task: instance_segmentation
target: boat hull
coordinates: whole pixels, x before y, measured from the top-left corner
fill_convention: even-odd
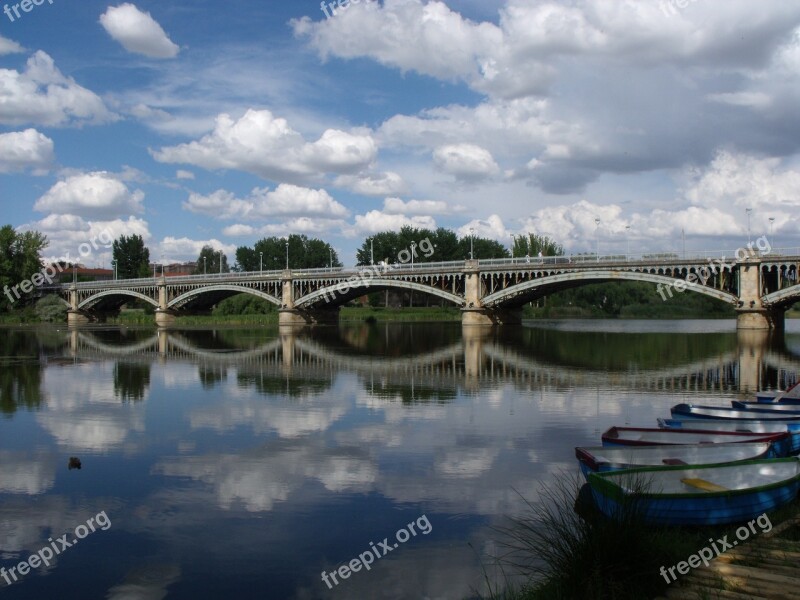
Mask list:
[[[762,433],[776,433],[785,431],[790,434],[790,454],[800,454],[800,421],[795,422],[789,421],[776,421],[721,419],[720,420],[687,418],[683,419],[666,419],[658,418],[659,427],[670,429],[682,429],[712,431],[728,431]]]
[[[753,420],[755,419],[765,421],[796,421],[800,422],[800,414],[781,412],[777,412],[766,410],[760,411],[756,411],[752,409],[745,410],[725,407],[682,404],[678,404],[671,408],[671,413],[674,419],[707,419],[718,420],[722,419],[739,420]]]
[[[608,472],[634,468],[657,467],[673,464],[693,465],[710,464],[728,464],[775,457],[774,445],[769,442],[756,442],[752,443],[740,442],[723,444],[698,444],[626,447],[578,447],[574,449],[582,472],[588,479],[588,474],[594,472]]]
[[[715,444],[734,442],[769,442],[773,443],[774,457],[785,457],[789,455],[791,448],[791,439],[787,431],[776,433],[746,433],[675,429],[643,428],[612,427],[601,435],[603,447],[636,446],[647,446],[696,443]]]
[[[800,472],[796,458],[766,461],[758,460],[724,466],[704,465],[689,468],[683,467],[668,467],[629,470],[610,473],[592,473],[587,477],[595,504],[604,515],[613,518],[620,518],[626,510],[635,510],[647,523],[680,526],[699,526],[727,524],[748,521],[791,502],[797,495],[800,488]],[[789,476],[766,484],[745,488],[720,491],[697,491],[660,493],[647,491],[638,494],[626,486],[626,481],[645,480],[650,476],[661,481],[676,479],[693,481],[711,479],[723,469],[739,469],[743,474],[751,469],[767,469],[776,468],[787,461],[794,461],[794,468],[780,470],[789,472]]]

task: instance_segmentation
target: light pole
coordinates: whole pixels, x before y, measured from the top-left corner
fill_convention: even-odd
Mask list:
[[[773,217],[769,217],[769,241],[770,247],[772,246],[773,242],[773,229],[775,218]]]
[[[205,256],[203,256],[204,268],[204,275],[208,274],[207,273],[206,263],[207,257]]]
[[[512,233],[511,235],[512,239],[511,254],[512,261],[513,261],[514,255],[514,249],[516,238],[516,234]]]
[[[329,245],[329,270],[332,271],[332,249]]]
[[[162,278],[165,277],[165,269],[164,271],[165,265],[164,255],[163,252],[161,256],[162,272]]]
[[[599,262],[600,253],[599,250],[599,228],[600,222],[601,222],[599,218],[595,218],[596,230],[596,262]]]
[[[263,251],[261,251],[259,252],[260,258],[260,275],[263,275]]]
[[[474,249],[473,245],[474,235],[474,228],[470,227],[472,228],[469,228],[470,234],[470,260],[474,260]]]
[[[410,246],[411,248],[411,268],[413,271],[414,263],[414,257],[416,245],[416,242],[411,242]]]
[[[752,208],[746,208],[747,219],[748,225],[747,224],[748,238],[748,248],[751,244],[751,226],[750,228],[751,218]]]
[[[116,262],[117,261],[113,260],[110,262],[112,263],[113,271],[113,277],[116,282],[117,279],[117,273]]]
[[[222,261],[223,253],[221,249],[219,252],[219,273],[222,274],[223,270],[223,259]]]
[[[286,270],[289,270],[289,244],[288,239],[285,244],[286,252]]]
[[[374,260],[373,241],[374,237],[370,237],[370,264],[374,266]]]
[[[630,225],[626,225],[625,230],[626,228],[626,240],[627,244],[626,257],[626,261],[630,260],[630,231],[631,227]]]

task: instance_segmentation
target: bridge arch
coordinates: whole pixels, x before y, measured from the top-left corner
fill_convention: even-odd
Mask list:
[[[78,304],[78,309],[90,308],[104,297],[119,296],[127,296],[136,298],[147,302],[157,308],[158,308],[158,302],[152,298],[142,293],[132,290],[118,289],[114,289],[97,293],[85,299]]]
[[[796,302],[800,301],[800,284],[797,284],[766,295],[762,299],[763,303],[768,306],[782,307],[787,308]]]
[[[228,284],[219,284],[216,285],[201,287],[191,290],[180,295],[171,300],[168,304],[168,308],[172,308],[180,305],[195,297],[208,293],[214,292],[225,291],[237,293],[244,293],[256,296],[260,298],[268,301],[277,306],[281,306],[281,301],[277,298],[260,290],[248,287]]]
[[[631,271],[601,270],[561,273],[523,282],[495,292],[484,297],[481,304],[486,307],[498,307],[505,305],[513,304],[513,300],[521,296],[532,296],[538,291],[543,292],[554,291],[602,282],[625,281],[640,281],[672,286],[679,280],[670,277],[648,273]],[[738,303],[738,298],[733,294],[698,284],[686,284],[686,290],[700,293],[725,302],[734,306]]]
[[[317,290],[299,299],[295,304],[295,308],[311,308],[315,305],[324,303],[333,306],[342,304],[358,296],[374,291],[379,291],[385,289],[398,289],[416,291],[444,299],[459,307],[465,304],[464,299],[460,296],[444,290],[431,286],[401,279],[390,279],[378,278],[368,279],[360,278],[349,280]]]

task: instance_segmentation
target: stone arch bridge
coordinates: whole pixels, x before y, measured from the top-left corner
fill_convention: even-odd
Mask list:
[[[783,329],[784,311],[800,299],[798,276],[800,248],[763,254],[751,252],[737,258],[734,253],[711,253],[682,258],[672,254],[609,257],[583,256],[480,260],[325,269],[243,272],[64,284],[56,289],[69,308],[68,321],[72,325],[102,318],[133,299],[141,300],[155,307],[155,318],[158,326],[170,326],[179,315],[206,311],[225,298],[242,292],[257,296],[279,307],[281,325],[294,325],[337,321],[340,306],[367,293],[389,289],[410,291],[431,295],[462,310],[462,321],[466,326],[520,322],[522,305],[558,291],[594,283],[614,281],[642,281],[654,284],[654,291],[665,301],[684,291],[704,294],[735,307],[739,329]]]

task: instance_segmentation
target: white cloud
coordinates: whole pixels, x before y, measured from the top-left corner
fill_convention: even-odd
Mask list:
[[[340,218],[348,215],[347,209],[333,198],[323,189],[313,189],[287,184],[280,184],[276,189],[271,191],[267,188],[254,188],[246,199],[237,199],[230,191],[218,190],[207,196],[192,193],[187,202],[183,202],[183,208],[192,212],[223,219],[228,219],[249,217],[258,219],[277,216],[294,217]]]
[[[176,172],[176,178],[184,180],[194,180],[195,176],[193,172],[186,170],[178,169]]]
[[[30,123],[47,126],[79,125],[83,123],[102,123],[114,120],[116,116],[109,112],[102,100],[91,91],[78,85],[72,78],[66,77],[55,67],[53,59],[43,51],[37,51],[28,59],[24,73],[9,69],[0,69],[0,123],[11,125]]]
[[[447,145],[436,148],[433,154],[434,161],[439,169],[454,176],[458,179],[471,181],[487,178],[497,173],[499,169],[490,152],[478,145],[462,143],[454,145]]]
[[[110,7],[100,17],[100,22],[110,36],[130,52],[144,55],[151,58],[174,58],[179,53],[179,47],[171,41],[163,29],[152,17],[149,12],[143,12],[134,5],[129,3],[124,3],[116,7]]]
[[[367,173],[356,175],[341,175],[335,181],[336,186],[348,189],[356,193],[371,196],[383,196],[391,194],[400,194],[405,191],[406,185],[401,176],[394,172],[386,172],[382,173]]]
[[[420,200],[410,200],[406,202],[399,198],[392,197],[384,199],[384,207],[383,212],[387,214],[406,214],[429,215],[447,215],[463,211],[464,207],[456,205],[451,207],[446,201]]]
[[[46,171],[54,159],[54,143],[51,139],[34,129],[30,128],[23,131],[0,134],[0,173],[6,173],[31,169],[40,172]]]
[[[131,192],[126,185],[115,176],[107,172],[93,172],[84,174],[70,176],[54,185],[35,202],[34,209],[38,211],[71,214],[95,218],[114,217],[143,212],[142,200],[145,194],[140,190]]]
[[[213,132],[196,141],[150,152],[158,162],[192,164],[209,170],[220,169],[239,170],[255,174],[267,179],[296,181],[314,179],[326,173],[355,173],[367,168],[377,155],[377,146],[369,134],[353,134],[328,128],[317,142],[309,143],[282,118],[277,118],[268,110],[256,110],[250,109],[236,122],[227,114],[219,114]]]
[[[489,216],[486,220],[472,220],[456,230],[459,237],[469,237],[471,233],[470,228],[475,237],[480,237],[492,239],[503,242],[510,238],[510,233],[506,228],[500,216],[494,214]]]
[[[355,224],[353,229],[349,234],[354,235],[364,233],[376,233],[389,230],[398,230],[404,226],[409,226],[413,227],[435,229],[437,224],[431,216],[414,216],[410,217],[399,214],[388,214],[384,212],[374,210],[362,215],[355,216]]]
[[[203,240],[194,240],[186,237],[178,238],[171,236],[167,236],[160,242],[155,245],[151,251],[151,259],[156,262],[161,263],[161,257],[163,254],[163,261],[168,264],[174,261],[180,262],[185,261],[196,260],[204,246],[210,246],[216,251],[222,251],[229,259],[235,255],[236,245],[232,244],[225,244],[219,240],[215,239]]]
[[[24,48],[18,43],[2,36],[0,36],[0,56],[8,54],[20,53],[24,52]]]

